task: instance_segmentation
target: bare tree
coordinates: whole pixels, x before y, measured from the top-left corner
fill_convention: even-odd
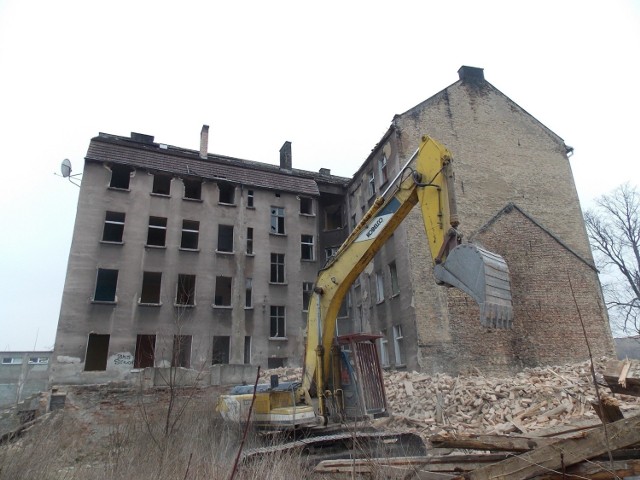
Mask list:
[[[640,333],[640,193],[636,187],[626,183],[596,200],[596,206],[585,213],[585,222],[589,238],[601,275],[606,304],[613,321],[625,332]]]

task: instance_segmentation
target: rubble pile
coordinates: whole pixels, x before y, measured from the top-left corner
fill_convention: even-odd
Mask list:
[[[410,429],[424,436],[448,433],[491,434],[507,434],[513,432],[525,434],[582,419],[598,419],[592,404],[597,398],[588,362],[561,366],[530,368],[511,376],[495,377],[483,375],[479,372],[473,375],[455,376],[444,374],[429,375],[424,373],[401,371],[384,371],[386,393],[392,417],[387,423],[388,427]],[[640,409],[640,397],[617,395],[611,400],[611,393],[598,373],[602,401],[616,402],[622,412]],[[261,374],[262,380],[268,382],[270,375],[278,374],[280,382],[301,380],[301,368],[279,368],[265,371]],[[595,364],[596,373],[603,369],[606,359],[602,358]]]
[[[388,400],[393,417],[390,425],[410,427],[424,435],[451,433],[488,434],[526,433],[568,423],[579,419],[598,418],[592,405],[597,399],[589,362],[561,366],[530,368],[509,377],[490,377],[479,374],[453,377],[445,374],[429,375],[412,372],[394,372],[384,376]],[[610,399],[611,393],[605,385],[599,388],[602,401],[615,402],[623,412],[640,408],[640,398],[618,394],[615,399]],[[597,373],[605,360],[594,367]],[[602,384],[601,376],[597,375],[598,383]]]

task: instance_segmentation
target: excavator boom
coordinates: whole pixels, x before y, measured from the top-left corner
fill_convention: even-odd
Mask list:
[[[314,390],[319,398],[319,414],[325,416],[324,397],[330,396],[326,383],[330,366],[329,352],[334,341],[337,315],[342,302],[352,284],[416,204],[420,205],[423,217],[428,247],[433,258],[435,282],[464,291],[480,305],[480,323],[485,326],[499,328],[510,328],[513,318],[508,267],[502,257],[472,244],[461,244],[461,235],[457,230],[458,220],[450,152],[436,141],[425,136],[419,148],[393,181],[383,196],[377,199],[328,264],[320,271],[309,307],[308,325],[304,369],[301,390],[305,395]],[[415,158],[415,166],[410,165]]]

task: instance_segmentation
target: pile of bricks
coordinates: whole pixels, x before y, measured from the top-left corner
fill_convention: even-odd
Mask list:
[[[445,374],[429,375],[415,372],[384,371],[385,387],[392,418],[384,422],[390,427],[408,429],[425,436],[448,433],[506,434],[516,432],[521,434],[569,423],[581,419],[598,419],[592,404],[597,399],[589,362],[561,366],[530,368],[508,377],[494,377],[477,374],[453,377]],[[278,374],[281,381],[300,380],[302,373],[300,368],[280,368],[262,372],[263,381],[268,381],[271,374]],[[640,409],[640,397],[616,395],[615,401],[623,412]],[[600,395],[605,398],[612,396],[607,386],[600,386]],[[595,372],[603,370],[606,359],[596,361]],[[598,373],[599,384],[603,381]]]
[[[431,376],[412,372],[394,372],[384,376],[389,404],[393,413],[392,425],[412,428],[424,435],[451,433],[505,434],[513,432],[525,433],[569,423],[578,419],[598,418],[592,404],[597,400],[589,362],[570,365],[527,369],[510,377],[491,377],[480,375],[452,377],[444,374]],[[611,393],[606,386],[600,386],[600,397],[615,402],[622,412],[640,409],[640,397],[617,395],[615,399],[610,399]],[[602,367],[603,359],[595,367],[597,373]],[[596,375],[600,384],[602,377]]]

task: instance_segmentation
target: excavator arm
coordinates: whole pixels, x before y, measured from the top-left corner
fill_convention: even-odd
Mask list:
[[[433,260],[436,283],[457,288],[469,294],[480,306],[482,324],[489,327],[506,328],[511,326],[512,318],[511,295],[507,265],[501,257],[472,244],[461,244],[461,235],[457,229],[458,223],[450,151],[425,135],[419,148],[390,184],[386,192],[377,199],[334,256],[319,273],[309,307],[303,378],[299,393],[308,398],[313,390],[318,398],[320,416],[326,417],[326,398],[331,392],[326,392],[330,361],[329,353],[334,340],[338,311],[351,285],[389,238],[417,203],[421,207],[428,247]],[[409,166],[415,157],[415,167]]]

